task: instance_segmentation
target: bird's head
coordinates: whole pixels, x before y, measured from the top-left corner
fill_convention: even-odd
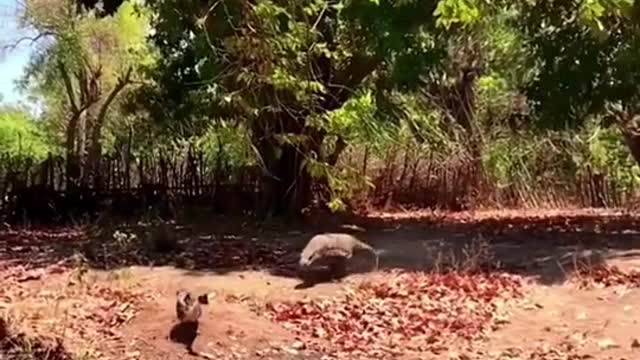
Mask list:
[[[191,302],[192,300],[191,295],[188,291],[182,290],[178,290],[176,293],[176,295],[179,302],[186,303],[186,304]]]

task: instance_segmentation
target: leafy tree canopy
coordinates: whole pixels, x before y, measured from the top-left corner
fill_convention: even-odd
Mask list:
[[[34,120],[25,109],[3,106],[0,110],[0,156],[7,156],[11,159],[30,159],[36,161],[42,161],[49,153],[54,150],[46,140],[43,132],[36,124]]]
[[[599,0],[574,2],[541,0],[521,3],[516,20],[523,30],[524,38],[531,52],[532,66],[536,71],[536,75],[526,86],[526,93],[535,106],[543,125],[559,128],[580,125],[588,116],[602,111],[608,101],[637,102],[640,88],[640,4],[632,0],[621,0],[605,1]]]
[[[326,117],[368,89],[374,89],[380,115],[386,115],[385,107],[393,107],[393,103],[385,100],[393,91],[414,89],[421,85],[421,75],[440,64],[447,55],[447,34],[480,21],[482,3],[451,1],[336,0],[275,1],[265,0],[255,2],[162,0],[148,3],[154,14],[152,40],[161,53],[160,62],[155,70],[156,87],[147,89],[139,99],[156,119],[192,125],[213,118],[238,121],[251,130],[254,145],[268,174],[280,183],[282,197],[286,188],[302,185],[296,179],[309,158],[331,162],[344,146],[335,145],[333,153],[325,154],[321,151],[328,136],[336,134],[335,120]],[[394,115],[382,118],[398,119]]]

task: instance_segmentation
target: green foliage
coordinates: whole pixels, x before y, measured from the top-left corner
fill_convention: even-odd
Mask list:
[[[113,16],[97,16],[94,11],[80,11],[75,2],[68,0],[46,1],[28,0],[22,19],[23,25],[50,35],[31,59],[23,80],[23,87],[44,103],[45,128],[58,144],[66,146],[70,118],[80,109],[85,109],[81,119],[86,123],[85,130],[86,134],[78,136],[87,139],[88,146],[93,146],[92,129],[97,127],[101,129],[97,140],[103,152],[112,152],[119,142],[118,138],[127,136],[129,127],[141,119],[133,119],[123,114],[122,107],[126,102],[118,92],[112,102],[110,96],[128,70],[132,68],[130,82],[144,82],[144,69],[153,65],[156,60],[156,54],[147,40],[151,13],[137,0],[124,1]],[[122,93],[126,94],[129,88],[125,87]],[[87,100],[94,97],[93,103]]]
[[[524,39],[536,61],[536,76],[526,84],[526,91],[535,106],[544,126],[560,128],[577,126],[590,115],[601,112],[608,101],[637,101],[640,72],[640,42],[637,11],[638,4],[630,1],[594,1],[581,2],[545,1],[523,2],[517,21],[522,26]]]
[[[314,125],[325,128],[328,133],[334,135],[340,135],[349,140],[360,137],[365,139],[369,136],[373,136],[379,133],[373,126],[376,126],[375,119],[376,104],[373,95],[370,91],[366,91],[352,98],[341,107],[318,118],[320,123]]]
[[[438,24],[446,28],[450,28],[454,24],[470,25],[476,23],[481,20],[482,16],[480,6],[482,1],[474,0],[444,0],[439,2],[434,14],[438,17]]]
[[[577,134],[575,140],[580,146],[581,151],[574,157],[578,171],[583,172],[589,170],[596,174],[604,175],[611,178],[625,190],[630,190],[640,184],[640,169],[631,155],[628,148],[624,142],[620,129],[616,127],[609,127],[603,126],[603,122],[601,118],[592,118],[585,125],[581,132]]]
[[[500,135],[489,143],[483,154],[483,166],[498,187],[507,187],[515,183],[521,183],[534,182],[534,170],[537,162],[541,160],[539,155],[549,155],[544,152],[546,139],[510,135],[510,136]]]
[[[507,187],[517,183],[529,187],[538,184],[574,184],[580,176],[589,176],[600,175],[609,180],[621,191],[630,191],[640,185],[640,169],[631,156],[618,128],[605,127],[600,118],[593,118],[577,131],[532,133],[528,132],[521,134],[500,134],[489,141],[483,154],[483,166],[492,180],[500,187]]]
[[[197,138],[195,142],[196,146],[204,151],[211,164],[220,163],[227,169],[238,169],[255,163],[255,158],[252,153],[250,139],[247,131],[240,128],[232,128],[223,123],[219,124],[213,123],[203,135]]]
[[[47,142],[45,135],[42,130],[38,128],[33,118],[24,110],[18,109],[4,108],[0,110],[0,153],[4,159],[23,160],[28,159],[37,162],[44,160],[49,154],[55,152],[56,149]]]
[[[342,152],[370,156],[378,166],[401,152],[429,160],[438,168],[453,158],[479,155],[487,176],[498,189],[516,184],[570,183],[588,171],[611,178],[628,190],[637,185],[638,171],[618,129],[599,120],[607,102],[640,103],[640,4],[631,0],[586,0],[577,2],[538,0],[509,2],[478,0],[328,0],[230,2],[185,0],[125,1],[112,16],[98,16],[95,11],[81,11],[72,0],[27,0],[23,23],[41,32],[52,33],[27,70],[25,88],[45,103],[44,125],[38,126],[12,113],[2,131],[14,153],[18,137],[20,150],[38,158],[54,148],[43,134],[55,136],[56,144],[64,145],[71,106],[59,63],[75,75],[87,69],[100,74],[100,100],[85,115],[91,120],[128,67],[133,69],[133,85],[121,93],[106,116],[102,141],[103,151],[111,155],[122,153],[131,140],[135,156],[183,155],[191,149],[203,153],[210,165],[230,175],[248,165],[263,166],[264,183],[277,182],[273,203],[292,202],[286,194],[304,194],[306,189],[294,189],[307,174],[313,183],[327,184],[331,198],[327,205],[334,211],[344,210],[350,199],[372,188],[372,180],[357,167],[340,161]],[[458,111],[470,106],[469,125]],[[80,89],[81,77],[73,78],[74,88]]]
[[[510,114],[513,101],[513,93],[509,87],[508,81],[497,74],[491,74],[478,79],[477,85],[478,103],[478,113],[479,121],[485,122],[487,126],[496,125],[505,125],[502,120],[507,119]]]
[[[375,116],[376,108],[375,100],[371,91],[365,91],[347,101],[341,108],[310,120],[311,125],[326,129],[329,138],[323,144],[322,154],[330,154],[334,151],[339,137],[353,146],[365,143],[376,146],[382,151],[385,143],[383,137],[389,140],[390,133],[388,128],[384,128],[384,124],[377,121]],[[313,179],[326,179],[331,198],[327,205],[333,211],[342,211],[346,209],[345,201],[352,198],[355,194],[371,186],[370,180],[361,178],[353,167],[346,166],[338,167],[319,160],[315,155],[307,159],[306,168]],[[319,158],[327,158],[327,155]]]

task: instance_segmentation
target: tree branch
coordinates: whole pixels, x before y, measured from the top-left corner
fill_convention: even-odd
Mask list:
[[[335,146],[334,150],[329,156],[327,160],[327,163],[332,166],[336,165],[339,158],[342,153],[347,147],[348,144],[342,136],[338,135]]]
[[[110,105],[114,100],[121,90],[130,83],[131,74],[133,69],[129,67],[126,72],[124,76],[119,79],[116,85],[109,94],[100,109],[97,119],[97,124],[94,128],[99,131],[103,125],[105,116],[108,109]]]
[[[18,39],[13,43],[2,46],[2,52],[9,52],[14,50],[23,42],[28,41],[30,45],[37,42],[41,39],[47,36],[53,36],[57,34],[52,31],[44,31],[32,37],[30,36],[24,36]]]
[[[324,110],[331,111],[340,108],[350,98],[357,87],[361,85],[362,81],[376,69],[380,63],[379,59],[374,57],[361,54],[358,54],[353,56],[350,62],[345,69],[334,76],[335,82],[329,85],[328,88],[331,89],[327,95],[325,95],[325,100],[323,106]]]
[[[60,70],[61,74],[69,100],[72,111],[75,114],[81,112],[78,107],[76,102],[75,97],[73,90],[73,86],[68,72],[63,62],[58,60],[58,69]]]

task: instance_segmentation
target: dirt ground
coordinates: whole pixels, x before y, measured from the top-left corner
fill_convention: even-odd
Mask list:
[[[10,319],[10,328],[41,334],[56,334],[79,359],[181,359],[190,358],[180,337],[175,318],[175,293],[182,288],[197,294],[210,293],[213,299],[205,308],[193,347],[221,359],[315,359],[328,358],[318,348],[330,349],[333,342],[305,337],[262,314],[261,304],[310,299],[335,298],[363,281],[383,281],[390,276],[389,269],[436,272],[451,264],[458,268],[497,264],[502,270],[526,279],[523,300],[502,303],[501,309],[510,315],[480,339],[451,346],[444,351],[394,355],[388,358],[411,359],[640,359],[639,324],[640,290],[632,276],[617,286],[597,286],[586,289],[576,287],[574,271],[581,266],[616,266],[627,272],[640,267],[640,217],[624,213],[575,211],[553,212],[454,215],[402,216],[361,220],[359,224],[365,231],[355,232],[359,237],[382,251],[379,269],[375,270],[368,254],[359,254],[349,263],[351,276],[302,289],[293,269],[299,252],[311,235],[325,229],[311,225],[257,227],[226,222],[175,228],[182,247],[179,251],[153,257],[134,253],[124,240],[120,240],[120,253],[104,247],[104,255],[86,254],[87,245],[94,233],[79,231],[72,236],[54,236],[52,229],[27,232],[14,231],[0,236],[0,246],[6,249],[0,256],[5,285],[0,292],[0,313]],[[62,267],[63,259],[83,251],[86,259],[80,272],[77,264]],[[243,266],[225,266],[235,262],[244,262]],[[232,244],[232,252],[220,244]],[[92,313],[102,314],[99,320]]]

